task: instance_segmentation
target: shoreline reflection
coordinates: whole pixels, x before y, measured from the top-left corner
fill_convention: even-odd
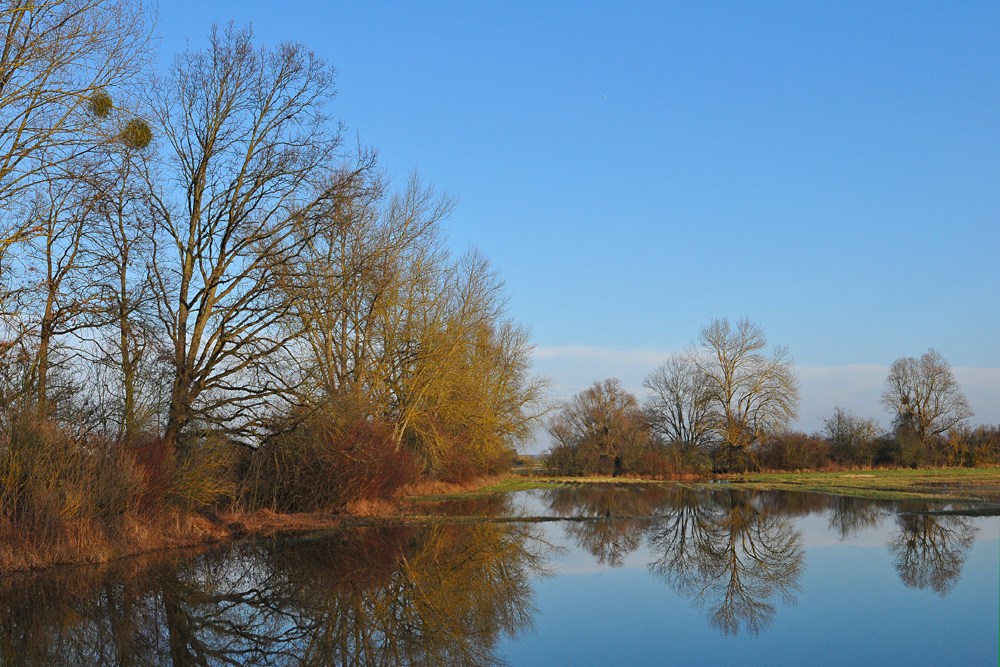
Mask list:
[[[0,580],[0,665],[216,666],[220,665],[502,665],[501,646],[534,629],[536,585],[562,554],[543,538],[556,530],[602,567],[619,568],[630,557],[644,563],[665,599],[673,590],[725,637],[762,634],[772,625],[780,609],[799,603],[806,564],[805,541],[796,521],[809,516],[821,517],[832,535],[844,543],[870,530],[882,530],[898,578],[904,587],[931,590],[943,598],[955,589],[980,528],[969,517],[928,513],[927,503],[878,501],[811,494],[753,492],[740,489],[675,486],[574,485],[537,492],[529,498],[563,522],[541,524],[522,522],[443,523],[430,526],[365,528],[319,535],[250,540],[226,545],[129,559],[99,568],[68,568],[10,576]],[[488,516],[510,516],[517,498],[497,497],[473,506]],[[600,614],[602,600],[580,599]]]
[[[107,572],[70,571],[32,577],[0,590],[0,664],[91,665],[392,665],[502,665],[495,653],[501,637],[515,637],[532,628],[532,579],[544,573],[545,546],[531,525],[485,523],[470,525],[438,525],[425,528],[372,528],[318,537],[249,541],[184,559],[167,559],[148,568],[113,568]]]

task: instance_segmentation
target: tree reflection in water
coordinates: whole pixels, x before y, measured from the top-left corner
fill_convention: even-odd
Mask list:
[[[673,490],[663,486],[633,485],[579,485],[548,490],[543,495],[553,516],[571,518],[586,519],[566,524],[565,531],[580,548],[597,558],[599,564],[611,567],[620,567],[626,557],[641,546],[643,537],[652,524],[650,518],[661,508],[669,505]]]
[[[488,523],[357,529],[329,535],[249,541],[217,549],[127,560],[102,569],[68,569],[0,578],[0,665],[173,665],[497,665],[497,647],[502,638],[516,636],[532,625],[532,578],[544,574],[543,563],[550,551],[535,523]],[[880,524],[887,513],[902,510],[888,545],[903,584],[947,594],[956,584],[978,529],[962,516],[926,514],[927,505],[851,499],[813,494],[776,494],[677,486],[622,487],[609,485],[551,489],[542,495],[553,515],[575,519],[562,524],[568,536],[603,564],[616,567],[645,544],[651,555],[649,571],[694,604],[725,635],[761,632],[774,621],[777,603],[794,603],[804,567],[803,542],[790,517],[821,514],[842,540]],[[501,515],[511,510],[489,505],[487,513]]]
[[[968,518],[956,515],[937,515],[925,514],[930,507],[926,504],[903,504],[900,509],[906,511],[896,516],[899,528],[890,539],[889,550],[895,559],[894,565],[903,583],[908,587],[933,590],[943,597],[948,594],[959,580],[967,555],[967,551],[974,542],[977,531]]]
[[[707,609],[710,623],[726,635],[737,634],[742,626],[747,632],[758,633],[771,625],[775,613],[774,598],[786,604],[793,604],[804,562],[804,552],[801,537],[786,518],[762,507],[750,494],[733,492],[712,494],[689,492],[687,496],[680,498],[673,513],[663,520],[649,535],[650,548],[661,557],[649,565],[651,571],[665,581],[680,594],[692,599],[699,609]]]
[[[423,529],[401,528],[364,529],[327,537],[251,542],[185,559],[173,558],[149,568],[136,561],[114,572],[67,572],[6,582],[0,594],[0,664],[89,665],[392,665],[498,665],[494,650],[502,636],[515,636],[531,625],[531,578],[541,573],[545,547],[531,527],[517,524],[486,523],[471,525],[439,525]]]
[[[714,491],[702,488],[638,486],[605,486],[564,487],[547,491],[545,497],[555,516],[606,519],[567,523],[565,531],[580,547],[595,556],[600,564],[620,566],[625,556],[641,547],[644,537],[655,559],[648,568],[680,594],[693,600],[698,608],[707,608],[710,622],[725,634],[736,634],[742,626],[749,632],[758,633],[771,623],[776,610],[772,600],[779,599],[788,604],[793,604],[804,562],[804,551],[801,538],[785,514],[803,514],[826,508],[827,502],[821,495],[803,499],[800,494],[753,495],[736,491]]]
[[[885,503],[868,499],[839,496],[831,496],[831,503],[829,523],[830,528],[836,531],[841,541],[849,539],[864,530],[878,528],[887,514]]]

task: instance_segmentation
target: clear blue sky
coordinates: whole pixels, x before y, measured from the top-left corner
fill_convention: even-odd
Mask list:
[[[537,364],[563,395],[606,375],[620,375],[632,389],[663,355],[685,346],[713,316],[753,317],[804,366],[802,428],[813,430],[835,402],[872,415],[885,367],[899,356],[919,355],[932,345],[974,382],[966,389],[979,421],[1000,421],[1000,22],[1000,3],[606,3],[494,3],[210,2],[186,0],[160,4],[161,61],[190,41],[198,49],[212,21],[252,22],[260,41],[300,40],[338,68],[338,93],[332,109],[364,143],[379,146],[383,165],[402,179],[412,167],[460,201],[448,226],[456,250],[476,244],[499,265],[513,294],[512,312],[532,328],[541,353]],[[809,380],[834,373],[842,384]]]

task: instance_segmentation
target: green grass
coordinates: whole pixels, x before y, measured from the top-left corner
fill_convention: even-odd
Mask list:
[[[499,482],[459,492],[412,496],[407,499],[413,501],[431,501],[464,500],[480,498],[494,494],[537,489],[547,489],[575,484],[666,484],[670,482],[654,481],[644,479],[621,477],[613,478],[604,476],[600,477],[529,476],[516,476],[503,477]]]
[[[910,499],[947,501],[954,500],[973,500],[1000,502],[1000,468],[953,468],[949,469],[906,469],[830,472],[752,473],[726,476],[722,478],[742,487],[763,490],[792,490],[871,498],[901,500]]]
[[[940,501],[973,500],[1000,503],[1000,468],[951,468],[947,469],[911,469],[816,472],[753,473],[721,476],[717,481],[725,481],[743,488],[759,490],[782,490],[812,492],[890,500],[925,500]],[[412,501],[470,500],[500,493],[551,488],[577,484],[672,484],[676,483],[624,477],[611,478],[605,477],[525,476],[513,475],[492,484],[464,491],[411,497]],[[684,484],[699,484],[699,482],[684,482]]]

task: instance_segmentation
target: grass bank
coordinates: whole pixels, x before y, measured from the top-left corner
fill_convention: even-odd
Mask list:
[[[24,571],[59,565],[97,564],[159,551],[200,546],[238,537],[270,535],[281,532],[306,532],[385,524],[414,524],[443,522],[447,517],[426,515],[419,502],[423,498],[439,496],[448,498],[482,496],[518,489],[516,478],[494,476],[476,479],[464,484],[422,481],[404,488],[394,499],[355,500],[335,510],[310,512],[282,513],[265,510],[243,511],[238,509],[191,511],[168,509],[145,515],[131,513],[108,520],[92,519],[67,522],[57,531],[40,531],[0,519],[0,572]]]
[[[547,489],[571,485],[588,484],[649,485],[669,485],[677,482],[628,477],[593,476],[583,477],[559,476],[541,476],[512,474],[507,476],[496,478],[492,481],[463,489],[415,494],[410,496],[408,500],[419,501],[468,500],[486,497],[493,494],[538,489]]]
[[[509,475],[476,486],[460,489],[411,494],[410,501],[470,500],[500,493],[583,484],[609,484],[628,485],[715,484],[724,483],[755,490],[778,490],[812,492],[887,500],[976,501],[1000,504],[1000,468],[948,468],[934,469],[857,470],[853,471],[756,473],[721,475],[710,480],[676,482],[624,477],[592,476],[588,477]]]
[[[761,490],[805,491],[877,499],[947,501],[961,500],[1000,503],[1000,468],[949,468],[945,469],[909,469],[820,472],[753,473],[721,476],[721,480],[746,488]]]
[[[467,516],[441,515],[426,507],[429,502],[484,499],[499,494],[528,490],[592,484],[637,485],[711,484],[726,483],[736,487],[758,490],[800,491],[888,500],[975,501],[1000,506],[1000,468],[949,469],[766,473],[723,476],[711,482],[670,482],[624,477],[575,477],[510,475],[478,479],[463,485],[424,482],[408,487],[393,500],[355,501],[336,511],[282,514],[269,511],[177,513],[161,516],[153,521],[133,521],[111,533],[95,527],[56,544],[0,526],[0,572],[31,569],[68,564],[101,563],[155,551],[202,545],[239,537],[269,535],[281,532],[308,532],[378,525],[423,525],[427,524],[539,520],[557,520],[557,517],[527,517],[481,516],[470,510]]]

